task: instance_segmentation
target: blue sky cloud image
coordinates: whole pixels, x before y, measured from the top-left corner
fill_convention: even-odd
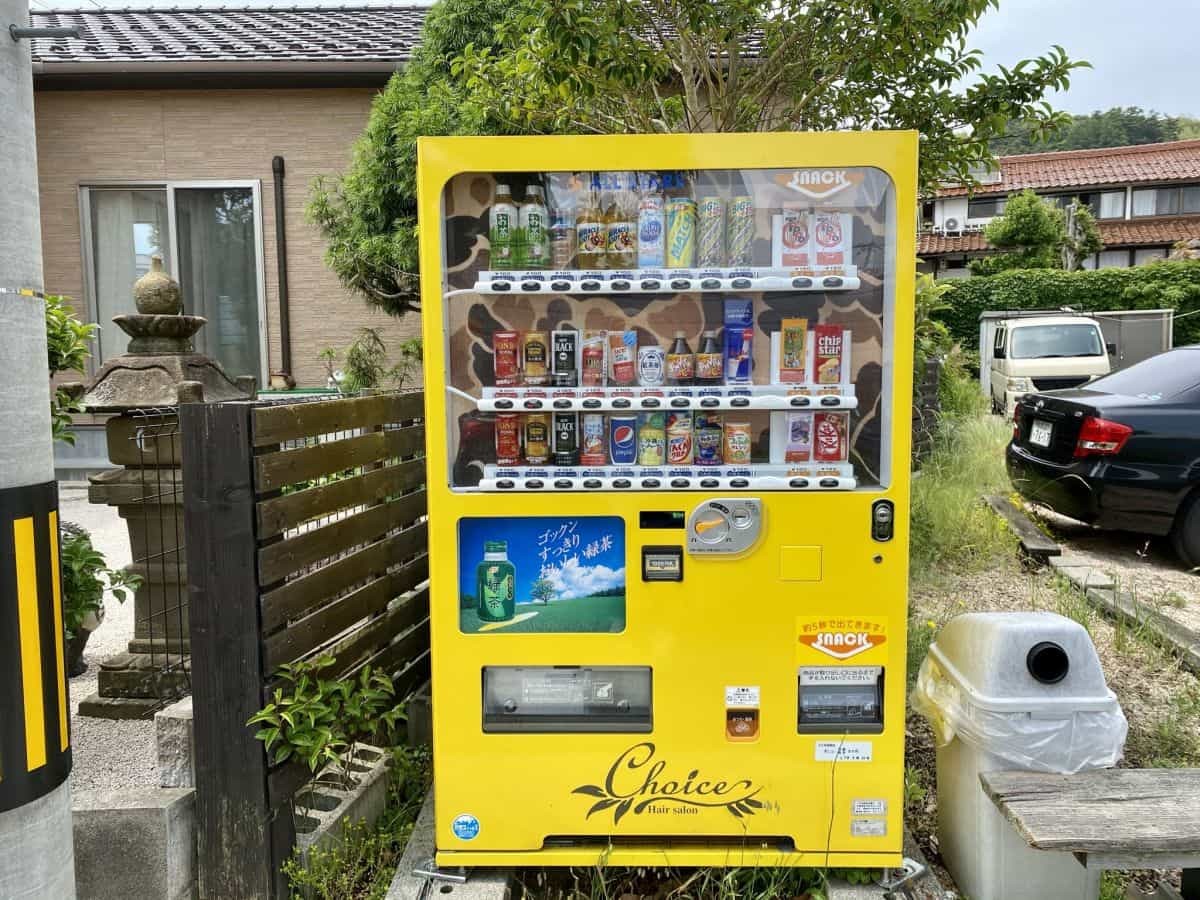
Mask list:
[[[476,591],[477,565],[483,560],[484,541],[507,541],[509,559],[516,569],[516,601],[518,605],[530,603],[533,582],[544,576],[554,588],[554,601],[586,597],[625,585],[624,519],[607,517],[544,517],[466,518],[459,522],[459,549],[460,593],[473,596]]]

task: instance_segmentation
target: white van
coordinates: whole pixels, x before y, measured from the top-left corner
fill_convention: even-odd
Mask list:
[[[1110,372],[1109,352],[1100,325],[1095,319],[1076,315],[1016,316],[996,322],[991,348],[990,394],[993,411],[1012,416],[1016,400],[1025,393],[1078,387]]]

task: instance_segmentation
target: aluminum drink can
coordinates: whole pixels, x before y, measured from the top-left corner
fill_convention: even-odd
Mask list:
[[[637,439],[638,446],[637,461],[638,465],[646,467],[655,467],[662,466],[665,461],[666,430],[665,432],[666,415],[664,412],[641,413],[639,423]]]
[[[751,461],[751,425],[747,422],[735,422],[725,421],[724,426],[724,435],[723,456],[725,465],[748,465]]]
[[[525,415],[524,430],[525,459],[529,465],[543,465],[549,460],[550,452],[550,416],[546,413],[531,413]]]
[[[579,453],[579,445],[578,418],[576,413],[570,412],[555,412],[553,422],[553,459],[556,466],[573,466],[577,464]]]
[[[658,346],[638,347],[638,376],[640,384],[644,386],[660,386],[664,384],[665,378],[665,355],[663,349]]]
[[[698,465],[722,465],[722,452],[723,432],[720,417],[709,414],[697,414],[695,421],[695,460]]]
[[[607,462],[605,423],[603,415],[598,413],[583,413],[580,431],[580,464],[587,466],[604,466]]]
[[[614,415],[609,417],[609,448],[612,465],[631,465],[635,462],[637,454],[637,415]]]
[[[701,199],[698,210],[697,266],[701,268],[721,267],[724,263],[725,251],[725,203],[719,196],[708,196]]]
[[[688,412],[670,412],[668,416],[666,433],[667,443],[667,464],[672,466],[679,465],[690,465],[694,459],[692,414]]]
[[[688,197],[670,197],[666,205],[667,237],[665,252],[665,265],[669,268],[690,268],[695,265],[696,247],[696,204]]]
[[[497,413],[495,421],[495,444],[497,464],[501,466],[512,466],[519,463],[521,455],[521,428],[520,415],[516,413]]]
[[[638,214],[638,255],[637,262],[640,267],[658,267],[664,265],[664,221],[665,207],[662,195],[657,193],[648,193],[640,199]]]
[[[727,255],[728,265],[732,267],[750,266],[753,262],[753,242],[755,226],[755,211],[752,197],[743,195],[731,198],[727,211]]]

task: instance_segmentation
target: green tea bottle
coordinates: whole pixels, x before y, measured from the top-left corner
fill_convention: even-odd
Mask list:
[[[484,541],[484,558],[477,568],[477,614],[482,621],[510,621],[515,616],[515,567],[507,558],[507,541]]]

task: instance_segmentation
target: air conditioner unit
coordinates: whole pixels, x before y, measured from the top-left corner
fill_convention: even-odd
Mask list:
[[[951,232],[960,230],[960,222],[955,218],[948,218],[943,223],[946,231]]]

